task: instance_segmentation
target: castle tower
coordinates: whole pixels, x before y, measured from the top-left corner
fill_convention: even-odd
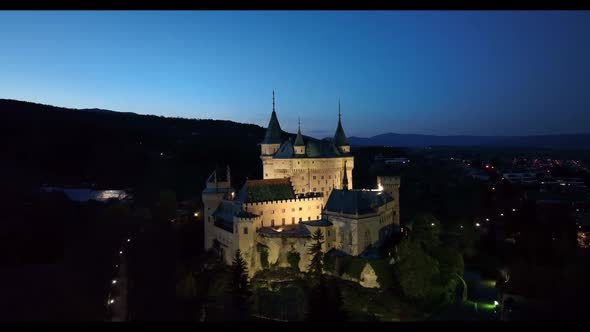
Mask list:
[[[281,136],[282,132],[276,113],[275,108],[275,102],[274,89],[273,92],[273,108],[270,120],[266,132],[264,139],[261,143],[261,160],[265,157],[274,155],[278,150],[282,142]]]
[[[398,176],[377,176],[377,185],[379,189],[384,191],[393,197],[396,207],[397,212],[395,218],[395,223],[399,224],[399,199],[400,177]]]
[[[299,124],[297,136],[294,145],[294,151],[295,155],[304,155],[305,153],[305,145],[301,132],[300,125],[300,121],[299,119]]]
[[[202,194],[204,225],[205,249],[207,250],[213,248],[213,241],[215,237],[214,227],[214,218],[213,214],[217,209],[224,199],[230,200],[234,198],[235,192],[231,186],[229,166],[228,165],[226,172],[214,170],[207,180],[206,183],[206,187]]]
[[[342,126],[341,121],[340,100],[339,101],[339,116],[338,123],[336,131],[334,138],[334,142],[338,149],[343,153],[350,153],[350,146],[347,139]]]

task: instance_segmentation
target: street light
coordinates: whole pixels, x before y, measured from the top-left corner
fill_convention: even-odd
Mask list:
[[[476,228],[477,227],[480,227],[480,224],[479,223],[475,223]]]
[[[121,251],[120,249],[119,254],[122,255],[123,253],[122,249]]]
[[[431,223],[431,226],[435,226],[435,223]]]
[[[505,215],[503,213],[499,213],[501,214],[499,215],[503,217]]]
[[[128,237],[127,242],[130,242],[132,240],[129,238]]]
[[[112,284],[116,284],[117,282],[116,278],[115,280],[114,278],[112,281]]]
[[[484,219],[489,222],[491,220],[488,218]]]
[[[114,299],[110,299],[112,300],[109,300],[109,304],[113,304],[114,303]]]
[[[499,302],[498,304],[498,301],[495,300],[494,302],[494,306],[498,306]]]
[[[514,212],[516,212],[516,209],[514,208],[511,210]]]

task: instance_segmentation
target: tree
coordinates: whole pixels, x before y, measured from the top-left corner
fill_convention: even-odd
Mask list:
[[[433,281],[439,274],[438,262],[427,254],[419,243],[414,241],[405,240],[406,243],[400,247],[400,260],[396,267],[396,273],[403,292],[408,298],[420,301],[424,300],[429,297],[433,289]]]
[[[440,221],[430,214],[420,214],[413,219],[412,226],[411,236],[413,241],[421,245],[422,247],[427,253],[432,254],[435,250],[441,243],[440,238],[441,229],[441,225]]]
[[[158,221],[162,223],[168,223],[169,225],[171,219],[175,218],[177,206],[177,200],[175,192],[168,190],[161,190],[157,208],[156,210],[157,212]]]
[[[311,262],[308,269],[308,276],[311,282],[312,287],[317,285],[323,281],[323,261],[324,255],[322,250],[322,246],[324,238],[323,234],[319,228],[312,234],[312,243],[307,253],[312,257]]]
[[[246,263],[242,257],[240,249],[238,249],[232,262],[231,271],[231,278],[229,290],[230,290],[232,316],[237,320],[244,320],[249,316],[247,315],[248,309],[247,303],[251,294],[250,287],[248,280],[247,268]]]

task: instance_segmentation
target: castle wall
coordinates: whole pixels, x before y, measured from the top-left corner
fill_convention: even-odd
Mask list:
[[[242,209],[248,212],[260,215],[260,219],[256,223],[256,228],[267,227],[273,226],[278,227],[284,225],[293,225],[297,224],[301,221],[316,220],[321,218],[321,212],[323,208],[323,197],[312,197],[307,198],[284,200],[243,204]]]
[[[330,158],[302,158],[280,159],[263,158],[263,175],[264,179],[282,178],[290,177],[296,194],[311,192],[320,192],[324,194],[324,204],[327,200],[333,188],[342,189],[342,183],[344,164],[346,159],[347,176],[348,182],[348,189],[353,189],[353,180],[352,171],[354,167],[354,159],[351,155],[350,157]]]
[[[360,254],[370,245],[378,245],[391,231],[395,223],[395,219],[396,211],[394,202],[390,202],[382,207],[375,213],[357,217],[338,213],[328,212],[326,214],[327,219],[333,223],[334,227],[335,237],[333,241],[333,247],[355,256]]]

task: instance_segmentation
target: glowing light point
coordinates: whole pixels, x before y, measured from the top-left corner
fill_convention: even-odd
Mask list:
[[[502,213],[500,213],[500,216],[504,216],[504,214]]]
[[[113,304],[114,303],[114,299],[110,299],[112,300],[109,300],[109,304]]]
[[[511,210],[514,212],[516,212],[516,209],[514,208]]]
[[[116,284],[117,282],[116,278],[115,280],[114,278],[112,281],[112,284]]]
[[[479,223],[475,223],[476,228],[477,227],[480,227],[480,224]]]
[[[128,237],[127,242],[130,242],[132,240],[129,238]]]
[[[499,304],[498,301],[495,300],[494,302],[494,306],[497,306]]]
[[[435,226],[435,223],[431,223],[431,226]]]
[[[490,219],[488,218],[484,219],[487,221],[490,221]]]
[[[119,254],[122,255],[123,253],[122,249],[120,252],[119,250]]]

